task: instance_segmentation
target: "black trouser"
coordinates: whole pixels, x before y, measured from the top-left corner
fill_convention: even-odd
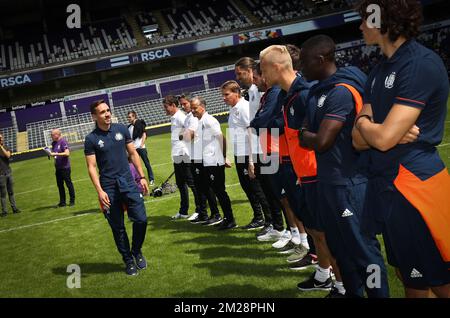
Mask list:
[[[56,179],[59,192],[60,199],[59,202],[61,204],[65,204],[66,202],[66,196],[65,192],[64,183],[65,183],[68,189],[70,198],[70,203],[74,203],[75,201],[75,193],[73,184],[71,178],[71,170],[72,169],[69,168],[65,169],[56,169],[55,176],[56,174]]]
[[[200,205],[198,211],[199,215],[207,216],[206,203],[207,201],[211,212],[211,216],[220,215],[217,205],[217,201],[214,192],[208,183],[204,182],[204,168],[202,162],[196,162],[192,161],[192,171],[194,178],[194,182],[196,186],[200,200]]]
[[[221,166],[210,166],[204,167],[203,173],[204,172],[203,176],[204,182],[208,184],[212,188],[216,195],[223,212],[225,218],[229,221],[234,221],[234,218],[230,199],[226,191],[225,184],[225,166],[223,165]]]
[[[271,178],[271,174],[265,173],[261,173],[261,167],[268,167],[272,164],[270,162],[264,163],[258,161],[255,165],[255,173],[258,180],[260,184],[266,198],[270,209],[270,213],[266,213],[266,210],[263,209],[265,221],[265,226],[272,224],[275,230],[280,231],[284,230],[282,207],[280,201],[274,192],[274,188],[272,184]]]
[[[148,154],[146,148],[140,148],[135,150],[137,151],[137,152],[142,159],[147,170],[149,178],[150,181],[154,180],[154,177],[151,165],[150,164],[148,157]]]
[[[236,169],[238,176],[240,184],[246,195],[249,200],[251,206],[253,210],[254,217],[252,218],[255,220],[263,220],[263,210],[265,215],[270,215],[271,211],[268,203],[263,191],[259,180],[255,178],[256,179],[251,179],[248,174],[248,170],[249,156],[243,156],[239,157],[235,156],[235,161]]]
[[[180,193],[180,206],[179,213],[187,216],[189,209],[189,197],[188,186],[192,191],[194,196],[194,200],[196,205],[196,213],[200,209],[201,203],[200,197],[196,188],[192,171],[191,162],[188,156],[179,156],[174,158],[174,166],[176,183]]]
[[[11,172],[1,175],[0,176],[0,191],[1,199],[2,213],[6,214],[7,212],[7,206],[6,197],[8,193],[10,204],[13,210],[13,212],[17,210],[17,208],[14,196],[13,185],[13,180]]]

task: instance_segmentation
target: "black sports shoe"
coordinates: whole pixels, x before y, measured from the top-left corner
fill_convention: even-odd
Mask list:
[[[194,220],[190,221],[193,224],[201,224],[206,223],[209,219],[207,215],[203,215],[199,214]]]
[[[6,217],[7,215],[7,213],[2,213],[1,212],[0,217]]]
[[[335,286],[332,286],[330,293],[326,296],[324,297],[327,298],[347,298],[345,294],[340,293],[338,290]]]
[[[314,265],[317,264],[317,259],[313,258],[314,257],[310,254],[308,254],[300,260],[294,263],[291,263],[289,267],[290,269],[295,270],[303,270],[309,268],[309,267]]]
[[[233,221],[224,220],[218,227],[218,230],[229,230],[237,227],[237,224]]]
[[[60,203],[56,205],[55,208],[65,207],[66,205],[66,203]]]
[[[265,226],[256,234],[257,237],[262,236],[266,234],[273,229],[273,226],[274,225],[270,224]]]
[[[138,275],[138,273],[137,268],[134,262],[135,261],[131,261],[126,264],[126,268],[125,271],[127,275],[134,276]]]
[[[243,227],[242,228],[242,229],[247,230],[253,230],[263,228],[265,223],[264,220],[260,219],[258,220],[253,220],[247,225]]]
[[[299,290],[304,291],[312,291],[316,290],[325,291],[330,291],[333,285],[333,283],[331,277],[328,278],[325,282],[321,282],[315,279],[315,272],[313,272],[311,276],[306,281],[300,282],[297,286]]]
[[[71,202],[70,201],[69,206],[74,206],[75,204],[75,202]]]
[[[135,260],[136,266],[139,270],[142,270],[147,268],[147,262],[144,256],[143,256],[142,253],[139,254],[135,256],[134,254],[133,256]]]
[[[283,248],[279,249],[278,248],[278,253],[281,254],[290,254],[294,252],[296,245],[291,241],[289,241]]]
[[[16,209],[13,210],[13,213],[16,214],[20,213],[22,211],[20,210],[16,208]]]
[[[219,224],[224,221],[220,215],[215,215],[210,217],[209,217],[207,221],[204,223],[202,223],[202,225],[209,226],[214,226]]]

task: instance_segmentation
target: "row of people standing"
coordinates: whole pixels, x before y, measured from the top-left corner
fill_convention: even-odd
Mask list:
[[[296,246],[293,255],[304,261],[311,249],[306,239],[294,242],[293,238],[296,228],[311,235],[318,265],[310,278],[297,284],[300,290],[330,290],[329,297],[389,297],[387,271],[376,234],[383,234],[389,263],[395,267],[409,297],[433,295],[440,297],[449,297],[450,277],[448,269],[450,217],[448,197],[444,193],[450,189],[450,179],[435,147],[442,141],[448,92],[448,79],[440,58],[434,53],[420,45],[413,38],[417,31],[415,16],[401,16],[409,30],[397,30],[393,19],[385,31],[368,27],[366,17],[360,26],[368,44],[380,44],[386,57],[368,77],[356,67],[337,68],[335,61],[335,43],[329,36],[315,36],[304,42],[301,50],[291,46],[271,46],[260,52],[260,65],[251,65],[255,80],[260,75],[260,87],[265,93],[253,120],[248,119],[253,108],[239,96],[240,88],[233,80],[222,85],[223,100],[231,106],[229,124],[238,175],[244,190],[261,175],[270,174],[271,193],[276,197],[285,194],[288,205],[281,205],[287,224],[291,228],[289,242]],[[278,169],[269,173],[263,173],[258,158],[269,158],[279,164]],[[253,142],[252,132],[246,129],[253,126],[260,138],[265,137],[262,156],[258,150],[258,142]],[[407,11],[420,12],[420,6],[410,1],[397,3]],[[419,83],[418,70],[434,80],[427,88]],[[272,216],[272,228],[265,233],[276,237],[273,209],[263,214]],[[262,208],[261,198],[248,196],[254,212],[255,201]],[[236,65],[236,73],[239,79],[243,67],[240,59]],[[369,3],[361,2],[360,11],[363,18]],[[226,163],[226,152],[221,152],[222,159]],[[395,14],[385,7],[386,14]],[[249,180],[243,181],[242,176],[248,176]]]

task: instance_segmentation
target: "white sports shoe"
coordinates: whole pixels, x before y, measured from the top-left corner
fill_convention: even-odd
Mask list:
[[[171,217],[173,220],[180,219],[187,219],[189,217],[186,213],[186,215],[178,213]]]
[[[196,219],[199,214],[196,212],[192,214],[188,219],[190,221],[194,220],[195,219]]]
[[[278,241],[273,244],[272,243],[272,247],[279,249],[280,249],[287,245],[291,239],[292,237],[291,232],[287,230],[286,229],[281,237],[280,237]]]
[[[265,234],[263,235],[257,236],[257,240],[260,241],[274,241],[279,240],[283,233],[282,231],[278,231],[272,228],[272,229]]]

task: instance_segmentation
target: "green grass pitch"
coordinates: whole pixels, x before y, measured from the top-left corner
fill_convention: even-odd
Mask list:
[[[23,213],[0,219],[0,297],[256,297],[276,298],[281,297],[324,297],[326,292],[301,293],[297,289],[295,284],[311,275],[312,269],[301,272],[289,270],[285,257],[276,253],[269,243],[257,242],[255,233],[238,229],[223,233],[211,228],[191,224],[186,221],[171,221],[169,217],[176,213],[179,205],[179,195],[176,193],[158,198],[146,198],[146,203],[149,225],[143,252],[150,265],[136,277],[129,277],[124,274],[124,266],[114,244],[111,231],[98,206],[97,196],[88,176],[82,150],[72,152],[72,177],[76,192],[76,206],[57,209],[50,208],[58,202],[58,195],[52,162],[45,157],[12,164],[17,204]],[[156,178],[156,184],[161,183],[173,169],[170,159],[169,135],[150,136],[147,143],[150,159]],[[252,217],[251,208],[238,182],[234,167],[227,170],[226,183],[238,224],[246,225]],[[67,266],[71,264],[78,264],[81,269],[81,289],[69,289],[66,284],[68,276]],[[450,124],[447,120],[445,138],[439,149],[448,167],[450,161]],[[392,297],[403,297],[403,289],[389,266],[389,278]],[[131,223],[127,220],[127,230],[131,233]],[[194,206],[191,195],[191,213]]]

